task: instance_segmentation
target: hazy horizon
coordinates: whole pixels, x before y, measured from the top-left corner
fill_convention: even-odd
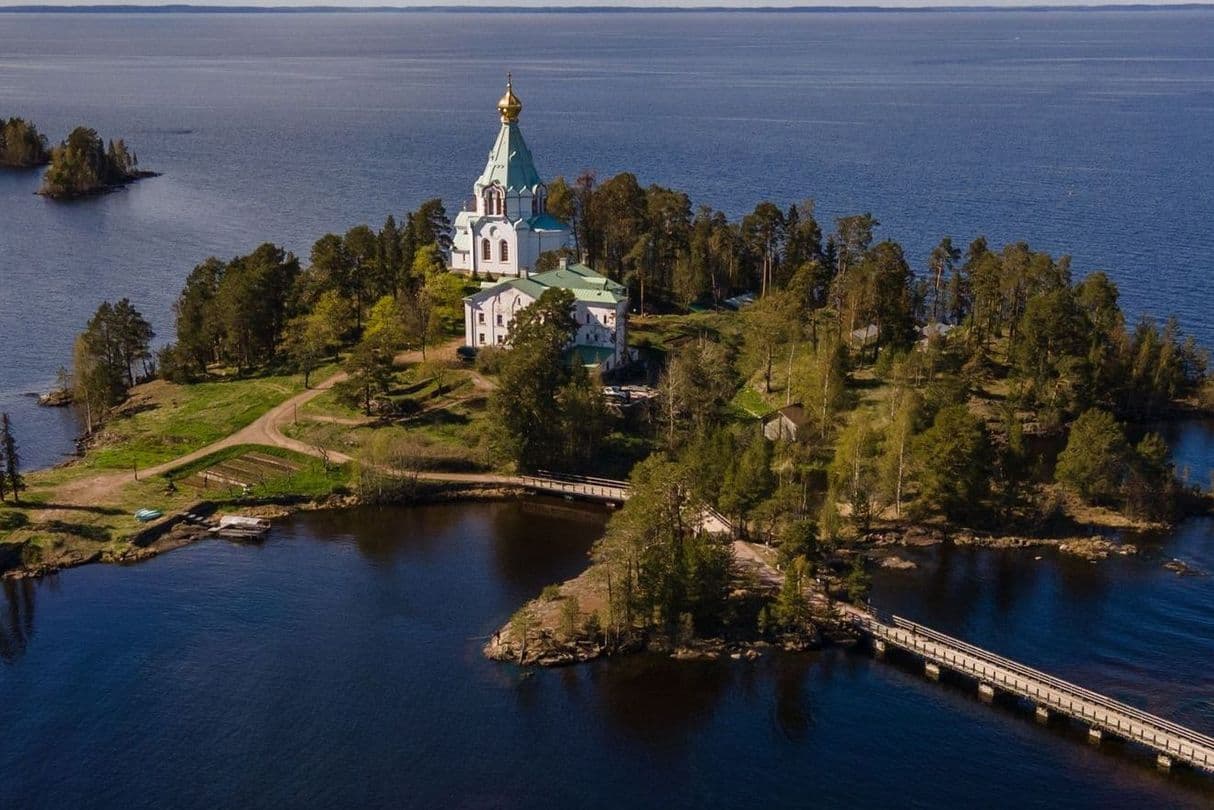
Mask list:
[[[213,7],[301,8],[314,7],[409,9],[439,7],[550,8],[557,10],[596,7],[627,8],[668,8],[673,7],[705,10],[747,8],[823,8],[876,7],[887,10],[935,8],[1019,8],[1139,6],[1197,6],[1209,3],[1179,3],[1168,0],[1034,0],[832,0],[826,2],[809,2],[798,0],[593,0],[575,3],[563,3],[553,0],[422,0],[418,2],[380,2],[361,0],[209,0],[179,3],[169,2],[160,3],[143,0],[106,0],[102,2],[68,2],[32,3],[27,0],[0,0],[0,8],[14,7],[59,9],[125,6],[148,7],[170,6]]]

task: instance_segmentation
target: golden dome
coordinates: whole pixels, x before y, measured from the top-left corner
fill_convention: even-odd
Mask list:
[[[497,107],[503,123],[513,123],[517,122],[523,106],[521,102],[514,93],[512,87],[511,75],[508,73],[506,91],[498,103]]]

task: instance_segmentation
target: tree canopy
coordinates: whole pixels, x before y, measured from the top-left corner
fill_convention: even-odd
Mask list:
[[[50,159],[46,138],[37,129],[34,124],[18,117],[6,119],[0,118],[0,167],[19,168],[28,168],[46,164]]]
[[[50,163],[40,193],[53,198],[75,197],[102,191],[125,184],[148,174],[138,169],[138,159],[134,152],[128,150],[123,140],[111,141],[106,145],[94,129],[86,127],[76,127],[63,142],[52,150]]]

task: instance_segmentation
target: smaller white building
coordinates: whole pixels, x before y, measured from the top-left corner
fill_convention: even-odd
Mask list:
[[[546,289],[554,288],[571,290],[575,300],[572,314],[579,328],[569,348],[584,365],[607,372],[627,364],[632,359],[627,344],[627,320],[628,298],[625,287],[599,274],[587,266],[562,259],[558,269],[525,278],[513,278],[488,286],[465,299],[465,344],[471,347],[508,346],[511,327],[517,313],[538,299]]]

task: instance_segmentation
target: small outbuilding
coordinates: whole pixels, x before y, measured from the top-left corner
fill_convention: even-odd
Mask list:
[[[798,441],[809,423],[808,415],[802,405],[800,403],[788,405],[773,412],[763,419],[763,435],[770,441],[784,440],[789,441]]]

